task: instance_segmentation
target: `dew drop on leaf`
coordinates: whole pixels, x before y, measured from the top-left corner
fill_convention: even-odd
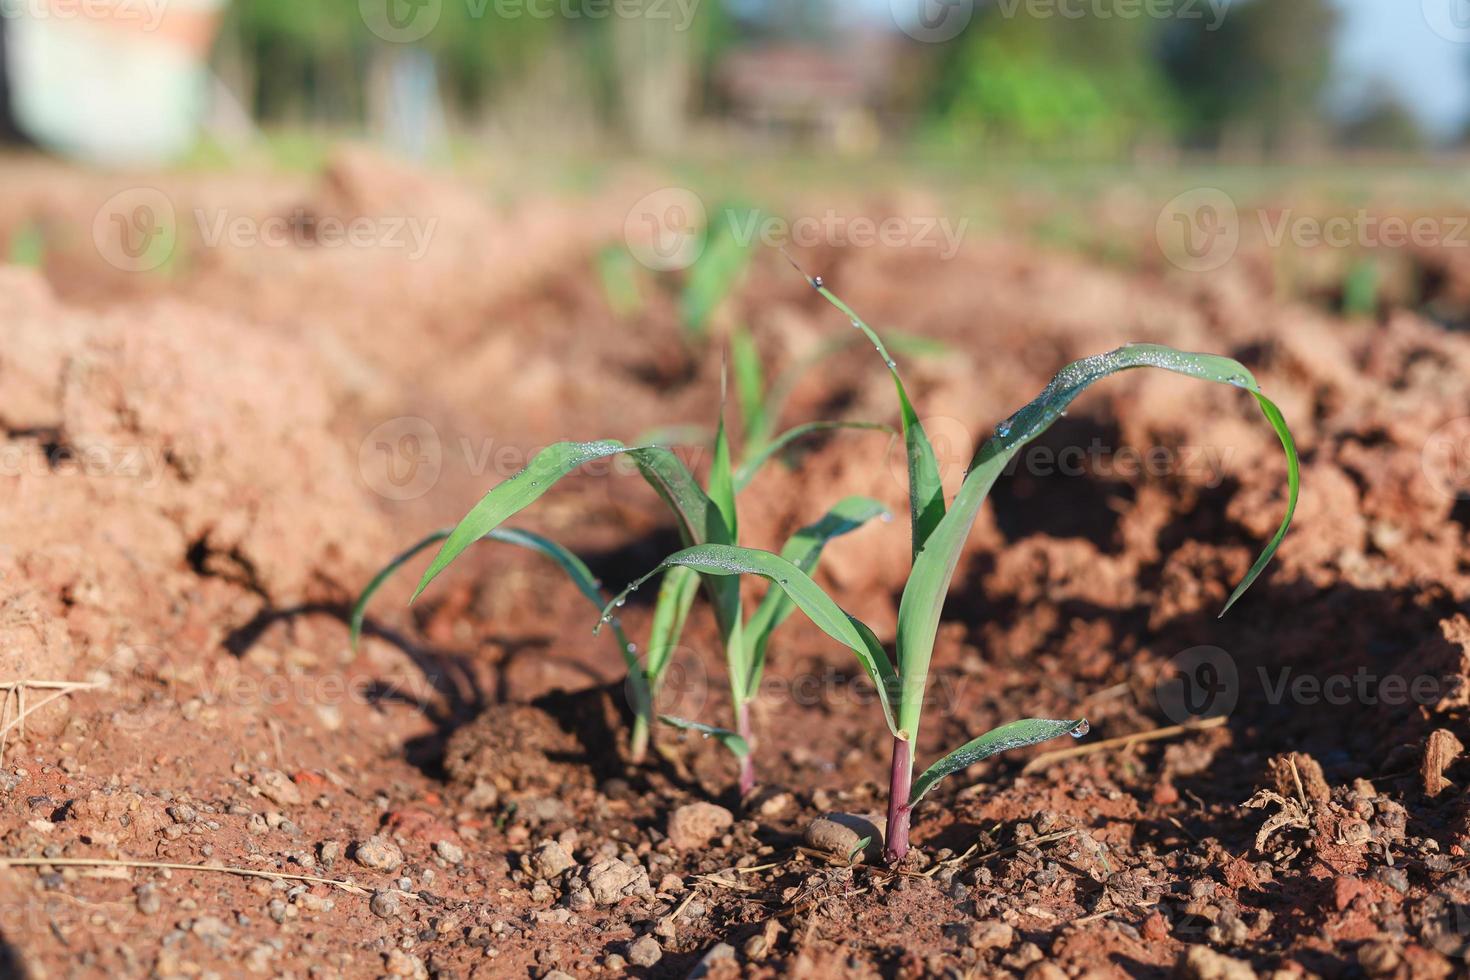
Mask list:
[[[1073,729],[1068,733],[1074,738],[1081,738],[1089,733],[1090,729],[1090,724],[1084,719]]]

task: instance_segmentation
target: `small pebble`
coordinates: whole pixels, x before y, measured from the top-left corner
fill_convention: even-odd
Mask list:
[[[658,963],[662,956],[662,949],[658,942],[650,936],[644,936],[629,944],[627,951],[627,960],[635,966],[650,967]]]

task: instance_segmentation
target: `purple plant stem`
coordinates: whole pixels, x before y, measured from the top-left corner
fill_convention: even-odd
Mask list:
[[[902,860],[909,850],[909,837],[910,819],[912,810],[908,802],[911,788],[912,772],[912,744],[909,740],[894,738],[893,750],[884,856],[888,864],[896,864]]]
[[[754,739],[750,719],[749,702],[741,702],[737,708],[737,732],[746,742],[751,752],[740,759],[739,792],[742,800],[755,788],[756,778],[754,763]]]

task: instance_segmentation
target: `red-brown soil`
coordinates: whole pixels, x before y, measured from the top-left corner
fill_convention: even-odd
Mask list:
[[[1083,450],[1085,471],[1056,474],[1036,455],[1000,484],[977,526],[939,634],[920,762],[1013,716],[1088,716],[1089,739],[999,758],[952,779],[915,814],[916,857],[897,871],[826,861],[798,847],[819,812],[880,812],[888,745],[855,663],[798,615],[778,635],[755,718],[762,789],[742,807],[730,758],[716,745],[663,731],[653,762],[626,764],[619,657],[591,628],[597,616],[553,568],[512,548],[484,547],[408,610],[409,573],[382,594],[359,653],[348,646],[345,609],[377,566],[428,529],[451,521],[535,448],[560,438],[633,437],[669,422],[712,423],[720,349],[686,344],[670,296],[650,288],[644,312],[620,321],[592,273],[596,250],[621,241],[629,205],[667,180],[629,178],[594,191],[502,205],[458,183],[349,153],[319,179],[152,176],[182,214],[434,217],[433,244],[417,262],[389,249],[180,245],[172,267],[146,276],[110,267],[90,241],[96,209],[136,179],[101,179],[32,160],[9,161],[0,235],[45,228],[44,267],[0,272],[0,680],[97,682],[53,701],[8,733],[0,776],[0,857],[43,860],[0,872],[1,971],[34,976],[778,976],[1445,976],[1464,973],[1470,926],[1465,759],[1470,688],[1470,553],[1464,421],[1470,413],[1470,339],[1403,307],[1349,321],[1287,296],[1252,255],[1203,277],[1151,264],[1132,272],[1006,240],[969,240],[955,259],[879,248],[802,250],[796,256],[876,325],[943,341],[946,355],[904,357],[902,367],[956,485],[975,437],[1031,397],[1066,360],[1143,339],[1245,360],[1291,421],[1303,458],[1301,510],[1275,564],[1226,619],[1215,614],[1281,516],[1285,479],[1276,438],[1241,392],[1138,371],[1100,385],[1039,443],[1049,453]],[[572,478],[519,521],[574,546],[610,585],[640,575],[676,542],[655,498],[637,477],[613,473]],[[769,548],[845,494],[870,493],[905,514],[898,462],[881,435],[845,432],[814,444],[795,469],[772,465],[741,501],[746,541]],[[772,371],[846,326],[775,254],[763,253],[717,325],[748,322]],[[1177,656],[1202,645],[1223,649],[1240,678],[1224,725],[1025,767],[1043,753],[1167,727],[1177,720],[1155,694]],[[889,636],[908,557],[907,527],[899,520],[833,542],[819,578],[846,607]],[[892,386],[870,352],[858,346],[826,363],[794,392],[787,421],[826,415],[893,421]],[[680,651],[679,709],[719,723],[728,711],[713,627],[700,609]],[[213,872],[68,865],[79,858],[198,864],[350,881],[354,887]],[[415,450],[435,479],[384,480],[403,436],[433,431]],[[631,636],[645,634],[650,607],[635,601],[623,612]],[[1120,451],[1165,453],[1140,472]]]

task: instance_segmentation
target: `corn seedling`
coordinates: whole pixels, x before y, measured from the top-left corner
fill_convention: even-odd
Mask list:
[[[585,564],[567,549],[544,537],[500,526],[542,496],[559,480],[590,462],[625,454],[672,512],[683,544],[737,544],[735,498],[752,482],[763,466],[800,438],[825,429],[869,429],[889,431],[886,426],[855,422],[816,422],[799,425],[762,444],[737,467],[732,463],[730,445],[722,419],[716,434],[707,488],[700,486],[688,468],[671,449],[659,444],[628,447],[614,440],[553,444],[537,454],[527,467],[491,489],[455,528],[433,533],[390,562],[365,589],[352,612],[352,634],[356,642],[370,598],[395,571],[415,555],[437,543],[441,545],[414,594],[416,600],[432,580],[471,545],[482,540],[519,544],[551,558],[568,574],[581,592],[602,609],[600,585]],[[742,783],[754,781],[747,707],[752,679],[758,683],[770,634],[792,611],[779,601],[760,605],[746,630],[742,622],[738,581],[720,575],[703,578],[726,647],[737,716],[735,732],[668,717],[664,721],[717,738],[741,760]],[[609,625],[628,669],[628,687],[635,720],[630,740],[630,758],[640,762],[648,746],[657,699],[702,577],[691,569],[672,569],[663,579],[654,608],[646,656],[642,662],[610,605],[601,622]],[[874,501],[843,500],[822,520],[796,533],[786,547],[791,560],[811,569],[827,540],[853,530],[882,511]]]
[[[706,336],[711,318],[722,303],[739,286],[751,261],[752,250],[750,241],[743,241],[737,231],[737,211],[755,217],[756,213],[744,208],[728,206],[719,209],[720,220],[711,223],[703,252],[688,272],[679,303],[681,322],[689,336],[700,339]]]
[[[798,564],[781,555],[709,541],[668,556],[648,577],[673,568],[692,568],[707,577],[753,575],[766,578],[832,638],[852,650],[874,685],[893,740],[884,856],[896,864],[909,850],[909,824],[914,807],[944,778],[990,756],[1067,734],[1080,737],[1089,730],[1086,720],[1026,719],[1005,724],[948,753],[913,779],[913,748],[919,733],[931,657],[944,602],[960,555],[986,496],[1011,459],[1027,444],[1044,433],[1088,386],[1114,373],[1140,367],[1152,367],[1244,389],[1253,395],[1281,441],[1287,458],[1289,498],[1286,514],[1277,531],[1226,602],[1225,611],[1238,600],[1270,561],[1289,527],[1299,492],[1299,466],[1293,439],[1279,409],[1261,391],[1250,371],[1236,360],[1216,355],[1187,353],[1159,345],[1136,344],[1074,362],[1062,369],[1037,398],[999,424],[974,455],[956,497],[947,508],[935,455],[914,410],[894,362],[879,336],[817,279],[810,283],[848,318],[884,359],[896,388],[907,455],[911,524],[912,568],[901,597],[896,636],[896,657],[892,662],[872,630],[833,601]]]

